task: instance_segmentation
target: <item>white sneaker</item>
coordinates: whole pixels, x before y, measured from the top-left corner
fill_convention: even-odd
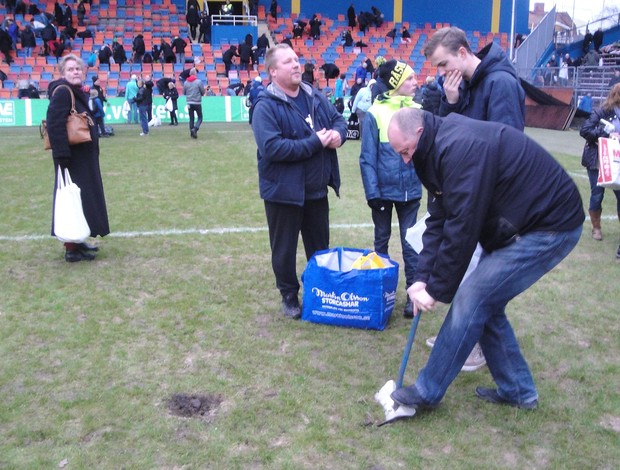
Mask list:
[[[142,132],[138,135],[143,136],[148,135],[148,133],[144,133]]]
[[[477,342],[462,368],[461,371],[468,372],[476,371],[486,365],[486,360],[482,351],[478,343]],[[426,345],[432,348],[434,345],[437,337],[431,337],[426,340]]]
[[[477,370],[481,368],[486,365],[486,360],[479,344],[477,342],[467,359],[461,370],[467,372],[472,372]]]

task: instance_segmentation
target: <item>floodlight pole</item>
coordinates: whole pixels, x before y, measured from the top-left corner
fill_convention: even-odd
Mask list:
[[[510,57],[511,63],[514,58],[514,54],[515,26],[515,20],[516,0],[512,0],[511,24],[510,39]]]

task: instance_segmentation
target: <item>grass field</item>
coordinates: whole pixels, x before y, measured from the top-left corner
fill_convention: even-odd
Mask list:
[[[592,241],[588,224],[577,248],[561,265],[509,305],[508,313],[536,379],[540,397],[539,409],[531,412],[487,404],[474,397],[475,386],[493,384],[487,369],[458,376],[438,410],[381,428],[375,426],[384,415],[372,396],[389,379],[396,376],[410,323],[401,316],[406,286],[401,285],[394,314],[385,332],[336,328],[282,319],[272,271],[263,205],[258,196],[254,140],[248,124],[206,124],[197,140],[191,140],[186,126],[157,128],[146,138],[138,136],[138,126],[117,126],[115,137],[101,141],[101,163],[112,234],[99,242],[101,250],[95,262],[65,263],[61,244],[49,236],[53,179],[52,161],[34,128],[1,128],[0,241],[0,468],[211,469],[356,469],[469,468],[615,469],[620,461],[620,342],[617,301],[620,297],[620,265],[614,258],[620,231],[611,194],[604,202],[604,242]],[[372,227],[358,169],[359,142],[349,142],[339,151],[343,184],[340,199],[331,196],[332,246],[371,247]],[[579,158],[583,143],[575,132],[527,130],[548,148],[574,177],[586,201],[589,190]],[[405,381],[411,383],[429,355],[423,339],[437,333],[446,307],[421,318]],[[169,409],[177,394],[185,394],[200,413],[190,418],[178,416]],[[397,239],[393,239],[391,256],[400,262]],[[300,247],[298,259],[299,274],[306,264]]]

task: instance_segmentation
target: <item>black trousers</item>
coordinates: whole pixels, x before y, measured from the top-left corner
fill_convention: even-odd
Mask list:
[[[276,278],[276,286],[283,296],[290,293],[298,293],[300,286],[297,275],[296,266],[296,258],[299,234],[301,233],[307,260],[317,251],[329,248],[329,210],[328,197],[316,200],[306,200],[303,207],[287,204],[264,202],[270,238],[272,267]]]

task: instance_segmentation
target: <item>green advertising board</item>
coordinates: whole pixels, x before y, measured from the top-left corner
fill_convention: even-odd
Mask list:
[[[28,99],[20,100],[0,100],[0,126],[38,126],[46,116],[49,100],[45,99],[32,100]],[[203,117],[203,122],[248,122],[248,109],[245,105],[245,97],[227,96],[202,97]],[[125,123],[127,118],[122,112],[124,98],[108,98],[105,108],[105,123],[111,125]],[[169,114],[165,109],[165,101],[162,96],[153,97],[153,116],[158,116],[164,122],[169,119]],[[189,121],[185,96],[181,96],[178,100],[178,107],[177,116],[180,123]]]

